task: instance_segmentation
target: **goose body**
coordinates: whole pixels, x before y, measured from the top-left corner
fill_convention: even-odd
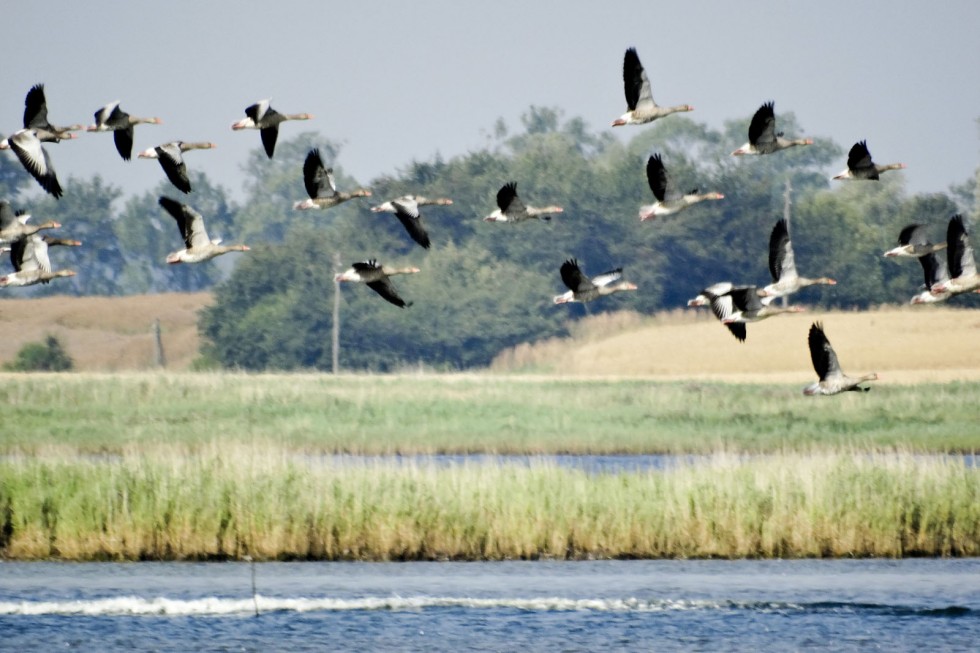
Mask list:
[[[560,269],[560,275],[564,284],[570,289],[565,293],[555,296],[553,300],[555,304],[561,304],[573,302],[586,302],[621,291],[638,289],[636,285],[624,280],[621,267],[590,278],[584,274],[575,258],[564,261]]]
[[[269,159],[273,159],[274,151],[278,136],[279,125],[283,122],[293,120],[309,120],[314,117],[309,113],[281,114],[270,106],[270,99],[264,99],[251,105],[245,109],[246,117],[232,124],[231,128],[235,130],[248,129],[258,129],[264,149]]]
[[[371,196],[371,191],[362,188],[351,192],[341,192],[337,191],[332,168],[325,168],[318,149],[311,149],[306,156],[303,167],[303,179],[309,198],[294,203],[294,209],[299,210],[322,209],[330,208],[357,197],[366,197]]]
[[[393,203],[398,202],[404,204],[414,202],[418,207],[432,205],[441,206],[452,205],[454,200],[447,198],[431,198],[409,194],[385,202],[379,205],[371,207],[371,212],[382,212],[395,213],[396,209]]]
[[[748,132],[748,142],[733,152],[733,156],[748,155],[759,155],[772,153],[795,146],[809,145],[813,143],[812,139],[785,139],[782,134],[776,132],[776,122],[773,102],[769,102],[762,105],[756,112],[751,120]]]
[[[847,161],[847,168],[832,178],[836,180],[878,180],[881,173],[886,171],[906,168],[905,163],[898,163],[883,165],[875,164],[867,147],[866,141],[861,141],[854,144],[850,150]]]
[[[695,297],[687,302],[687,307],[698,307],[709,306],[711,302],[711,296],[721,296],[729,293],[734,289],[738,287],[749,287],[747,286],[735,286],[732,282],[722,281],[711,285],[704,289]]]
[[[31,129],[21,129],[0,142],[0,149],[11,149],[27,172],[32,175],[42,188],[57,199],[61,197],[63,192],[50,158],[47,152],[42,146],[37,130]]]
[[[36,84],[29,91],[25,99],[25,107],[23,125],[25,129],[34,129],[41,142],[58,142],[62,140],[75,139],[76,135],[72,132],[84,129],[84,125],[78,124],[65,127],[54,126],[47,120],[47,107],[43,84]]]
[[[965,228],[962,216],[958,214],[952,217],[948,223],[946,240],[947,246],[947,262],[949,270],[949,279],[935,284],[930,288],[932,292],[938,294],[946,292],[954,295],[973,291],[980,288],[980,274],[978,274],[973,250],[969,240],[969,235]]]
[[[933,244],[928,241],[925,224],[909,224],[902,229],[899,235],[899,246],[885,252],[882,256],[889,257],[921,257],[927,254],[946,248],[946,243]]]
[[[509,222],[513,223],[522,222],[534,218],[546,221],[551,219],[550,213],[560,213],[564,210],[558,206],[548,206],[539,208],[525,205],[517,193],[516,182],[509,182],[500,188],[496,196],[497,208],[489,215],[485,217],[483,221],[494,222]]]
[[[646,168],[648,183],[657,201],[653,204],[641,206],[639,216],[641,222],[676,213],[702,201],[723,199],[724,195],[716,192],[700,193],[695,189],[687,193],[680,193],[671,181],[663,164],[661,156],[657,153],[649,157]]]
[[[194,149],[211,149],[217,146],[213,143],[207,142],[193,142],[175,141],[147,149],[139,153],[138,158],[157,159],[170,182],[177,188],[186,194],[192,191],[191,186],[185,163],[183,159],[183,153]]]
[[[878,379],[878,374],[872,373],[859,377],[850,377],[844,374],[838,361],[837,355],[826,336],[820,322],[815,322],[811,325],[808,335],[808,344],[812,363],[819,380],[803,388],[803,394],[808,396],[823,395],[833,395],[848,391],[862,391],[866,392],[871,389],[860,384]]]
[[[127,161],[131,159],[134,137],[134,126],[140,124],[162,124],[161,119],[154,117],[135,117],[121,110],[119,100],[108,104],[96,111],[94,115],[94,124],[87,127],[87,131],[94,132],[112,131],[113,135],[115,146],[122,159]]]
[[[415,267],[391,268],[380,265],[375,258],[367,261],[354,263],[351,268],[342,273],[335,275],[335,282],[359,282],[364,283],[387,301],[399,307],[411,306],[413,302],[405,302],[399,295],[389,277],[394,275],[419,273],[420,269]]]
[[[175,219],[184,242],[186,248],[170,253],[165,260],[168,264],[191,263],[198,263],[212,259],[219,255],[234,251],[249,251],[249,247],[245,245],[235,245],[225,246],[220,244],[221,240],[211,240],[206,231],[203,217],[191,207],[165,196],[161,196],[158,201],[161,207]]]
[[[799,276],[795,264],[795,259],[787,225],[785,219],[780,219],[771,231],[769,246],[769,267],[772,283],[764,287],[763,291],[766,297],[773,298],[781,297],[794,293],[802,288],[814,285],[836,285],[836,280],[827,277],[811,278]]]
[[[630,48],[625,51],[623,66],[624,88],[628,111],[612,122],[612,126],[620,126],[634,124],[644,124],[673,113],[693,111],[694,107],[686,104],[667,107],[658,106],[653,99],[649,80],[639,58],[635,48]]]
[[[747,335],[745,324],[760,321],[779,314],[803,312],[804,308],[795,306],[783,307],[772,305],[770,298],[764,296],[764,291],[754,286],[735,286],[720,294],[716,294],[707,289],[702,293],[709,297],[711,309],[714,314],[729,330],[735,338],[741,342],[745,342]]]
[[[74,276],[76,272],[69,270],[52,271],[48,251],[48,241],[36,233],[13,242],[10,254],[11,262],[15,271],[9,275],[0,276],[0,287],[16,287],[33,285],[39,283],[47,283],[54,278]]]
[[[28,224],[31,214],[24,212],[15,213],[8,202],[0,199],[0,244],[9,244],[45,229],[60,228],[60,223],[50,220],[40,224]]]

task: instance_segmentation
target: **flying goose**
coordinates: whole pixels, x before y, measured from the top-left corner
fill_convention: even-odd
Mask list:
[[[430,245],[430,241],[421,216],[417,203],[413,200],[407,200],[403,201],[395,200],[391,202],[396,216],[412,239],[425,249],[429,249]]]
[[[652,192],[657,200],[655,204],[640,206],[639,217],[641,222],[661,216],[666,216],[680,211],[702,201],[723,199],[725,195],[715,192],[700,194],[697,188],[683,194],[678,191],[668,175],[658,152],[648,158],[646,169],[647,179]]]
[[[154,117],[135,117],[121,110],[119,101],[114,101],[97,110],[94,115],[95,123],[85,128],[91,132],[99,132],[112,131],[116,148],[123,160],[130,161],[134,137],[134,126],[140,124],[162,124],[161,119]]]
[[[800,277],[796,270],[794,253],[785,219],[780,219],[771,231],[769,245],[769,267],[772,283],[764,287],[763,291],[766,297],[775,298],[785,296],[812,285],[833,285],[837,283],[834,279],[825,277],[813,278]]]
[[[921,257],[929,253],[946,248],[946,243],[933,244],[929,242],[926,233],[926,226],[921,224],[909,224],[902,229],[899,235],[899,246],[884,252],[883,257]]]
[[[672,113],[693,111],[695,107],[688,105],[679,105],[667,107],[659,107],[653,99],[649,80],[641,63],[635,48],[627,49],[624,56],[623,69],[624,88],[628,111],[612,122],[612,126],[620,126],[630,124],[641,124],[648,123]]]
[[[717,318],[726,326],[739,342],[745,342],[747,335],[745,324],[762,320],[783,313],[796,313],[805,311],[802,307],[795,306],[783,307],[771,305],[771,298],[765,297],[764,292],[755,286],[735,286],[721,294],[715,294],[709,290],[701,291],[709,298],[712,311]]]
[[[394,202],[406,203],[413,202],[418,206],[438,205],[443,206],[453,204],[453,200],[448,198],[427,198],[427,197],[408,194],[385,202],[379,205],[371,207],[371,212],[383,212],[396,213]]]
[[[185,193],[191,192],[191,186],[186,167],[182,154],[187,151],[199,149],[211,149],[217,146],[212,142],[194,142],[174,141],[147,149],[139,153],[138,158],[157,159],[170,182],[179,190]]]
[[[871,373],[858,378],[849,377],[842,372],[837,356],[825,334],[821,322],[815,322],[811,325],[808,335],[808,343],[812,363],[819,380],[803,388],[803,394],[808,396],[821,395],[833,395],[848,391],[862,391],[866,392],[871,389],[859,384],[879,379],[877,373]]]
[[[314,148],[309,151],[305,159],[303,167],[303,179],[309,198],[295,203],[293,208],[297,210],[322,209],[330,208],[339,204],[357,197],[366,197],[371,196],[371,191],[364,189],[358,189],[349,193],[337,191],[332,168],[325,168],[318,149]]]
[[[896,163],[884,165],[875,164],[867,147],[866,141],[861,141],[854,144],[848,153],[847,168],[832,178],[836,180],[878,180],[881,173],[889,170],[902,169],[908,167],[903,163]]]
[[[978,274],[972,246],[961,215],[957,214],[952,217],[948,223],[946,240],[947,246],[947,262],[949,269],[949,279],[935,284],[931,288],[932,292],[937,294],[948,292],[954,295],[972,291],[980,287],[980,274]]]
[[[244,109],[247,117],[232,124],[231,128],[235,130],[248,129],[258,129],[264,149],[269,159],[273,158],[274,151],[278,136],[279,125],[284,121],[295,120],[309,120],[314,117],[309,113],[283,114],[278,112],[270,106],[270,99],[263,99]]]
[[[46,101],[43,84],[36,84],[28,92],[25,99],[25,107],[23,125],[25,129],[34,129],[39,139],[43,142],[52,142],[56,143],[62,140],[73,139],[77,136],[71,132],[84,129],[85,125],[77,124],[65,127],[54,126],[48,122]]]
[[[493,222],[507,222],[516,223],[535,218],[547,221],[551,219],[550,213],[560,213],[564,210],[558,206],[548,206],[540,208],[526,206],[517,194],[516,182],[509,182],[500,188],[496,196],[498,208],[484,218],[484,221]]]
[[[71,270],[64,270],[52,271],[48,253],[48,243],[35,233],[12,243],[10,256],[15,272],[0,277],[0,287],[16,287],[32,285],[39,283],[47,283],[54,278],[75,276],[75,272]]]
[[[637,290],[636,285],[622,279],[622,267],[598,275],[591,278],[586,277],[575,259],[568,259],[560,266],[560,277],[569,290],[561,295],[555,296],[553,300],[555,304],[561,304],[573,302],[587,302],[603,296],[626,290]]]
[[[798,145],[809,145],[813,143],[813,139],[784,139],[782,132],[776,133],[776,123],[774,111],[774,102],[771,101],[762,105],[756,112],[751,121],[748,132],[749,141],[733,152],[734,156],[745,155],[769,154]]]
[[[245,245],[233,245],[227,246],[221,245],[221,239],[210,240],[206,231],[203,217],[191,207],[165,196],[161,196],[158,201],[159,205],[175,219],[186,247],[171,253],[166,258],[167,264],[190,263],[196,263],[209,260],[219,255],[234,251],[250,251],[249,247]]]
[[[9,137],[0,141],[0,149],[11,149],[26,170],[30,173],[46,192],[58,199],[62,196],[63,192],[47,151],[42,146],[37,131],[33,129],[20,129]]]
[[[40,224],[31,225],[27,224],[32,214],[22,211],[14,212],[9,203],[4,200],[0,200],[0,244],[11,243],[36,233],[41,230],[45,229],[60,228],[60,223],[50,220]]]
[[[344,272],[335,275],[335,282],[362,282],[392,304],[404,308],[412,305],[412,302],[405,302],[398,294],[389,277],[400,274],[412,274],[420,272],[419,268],[414,267],[396,268],[391,268],[380,265],[376,259],[354,263],[351,268]]]

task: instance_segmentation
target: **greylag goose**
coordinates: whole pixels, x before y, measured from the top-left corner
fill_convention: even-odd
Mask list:
[[[40,236],[34,234],[13,242],[11,249],[10,257],[15,271],[11,274],[0,276],[0,287],[16,287],[32,285],[39,283],[47,283],[54,278],[75,276],[75,272],[71,270],[64,270],[52,271],[48,254],[48,243]]]
[[[723,194],[715,192],[700,194],[697,188],[685,193],[679,192],[668,176],[660,154],[657,153],[649,157],[646,168],[647,179],[652,192],[657,200],[655,204],[640,206],[639,217],[641,222],[661,216],[666,216],[680,211],[702,201],[709,200],[719,200],[724,198]]]
[[[318,149],[312,149],[306,156],[303,167],[303,179],[309,198],[294,203],[295,210],[323,209],[330,208],[339,204],[357,197],[371,197],[371,191],[364,189],[357,189],[349,193],[337,191],[332,168],[325,168]]]
[[[653,99],[649,80],[641,63],[635,48],[628,48],[624,54],[623,73],[625,95],[628,108],[627,112],[612,122],[612,126],[619,126],[631,124],[644,124],[673,113],[694,111],[694,107],[686,104],[667,107],[659,107]]]
[[[560,266],[560,277],[569,290],[563,294],[555,296],[553,300],[555,304],[561,304],[573,302],[586,302],[621,291],[638,289],[635,284],[625,281],[622,277],[622,267],[595,276],[590,279],[582,271],[576,259],[568,259]]]
[[[221,239],[211,240],[206,232],[203,216],[189,206],[165,196],[161,196],[158,201],[159,205],[169,213],[176,221],[185,244],[185,248],[169,254],[166,259],[167,264],[190,263],[196,263],[209,260],[219,255],[234,251],[249,251],[249,247],[245,245],[233,245],[227,246],[221,245]]]
[[[961,215],[957,214],[950,219],[947,229],[946,241],[947,245],[947,262],[949,269],[949,279],[935,284],[931,287],[932,292],[938,294],[946,292],[954,295],[972,291],[980,287],[980,274],[978,274],[972,246]]]
[[[421,246],[427,250],[430,246],[430,241],[416,202],[407,200],[403,201],[394,200],[392,203],[396,216],[412,239]]]
[[[720,296],[728,293],[737,287],[731,282],[725,281],[713,284],[704,289],[694,298],[687,302],[687,307],[698,307],[709,306],[711,302],[711,295]]]
[[[61,227],[59,222],[49,220],[41,224],[29,225],[27,223],[32,214],[22,211],[15,213],[7,201],[0,199],[0,244],[11,243],[36,233],[41,230]]]
[[[744,342],[747,336],[745,324],[762,320],[779,314],[804,312],[804,308],[795,306],[783,307],[771,305],[771,298],[763,296],[764,291],[759,289],[755,286],[736,286],[721,294],[715,294],[709,291],[702,291],[709,297],[712,312],[729,330],[740,342]]]
[[[278,136],[279,125],[284,121],[295,120],[309,120],[314,117],[309,113],[283,114],[270,107],[270,99],[264,99],[251,105],[244,110],[247,117],[232,124],[232,130],[251,129],[258,129],[264,149],[269,159],[273,158],[274,151]]]
[[[43,84],[36,84],[29,91],[25,99],[25,107],[23,123],[25,129],[34,129],[42,142],[56,142],[77,138],[72,132],[84,129],[85,125],[77,124],[65,127],[54,126],[48,122],[46,101]]]
[[[82,245],[81,241],[74,239],[58,238],[46,234],[40,237],[49,246],[58,246],[77,247]]]
[[[862,391],[866,392],[870,389],[859,384],[879,379],[877,373],[871,373],[858,378],[849,377],[842,372],[837,356],[825,334],[821,322],[814,322],[810,328],[808,336],[808,344],[812,363],[819,380],[803,388],[803,394],[808,396],[821,395],[833,395],[848,391]]]
[[[899,246],[885,252],[882,256],[889,257],[921,257],[927,254],[946,248],[946,243],[933,244],[929,242],[925,230],[925,225],[917,224],[911,224],[904,227],[899,234]]]
[[[496,199],[498,208],[484,218],[484,221],[493,222],[508,222],[515,223],[534,218],[547,221],[551,219],[550,213],[560,213],[564,210],[558,206],[547,206],[541,208],[526,206],[517,194],[516,182],[508,182],[497,192]]]
[[[854,144],[850,150],[848,156],[846,169],[832,178],[836,180],[878,180],[881,173],[889,170],[904,169],[908,167],[903,163],[896,163],[884,165],[879,165],[874,163],[865,141],[861,141]]]
[[[762,105],[756,112],[751,121],[748,132],[748,142],[733,152],[732,155],[759,155],[772,153],[795,146],[809,145],[813,143],[811,138],[800,139],[786,139],[781,132],[776,133],[776,123],[774,111],[774,102],[771,101]]]
[[[139,153],[138,158],[157,159],[170,182],[178,189],[185,193],[191,192],[191,186],[186,167],[182,154],[187,151],[199,149],[211,149],[217,146],[213,143],[207,142],[193,142],[175,141],[147,149]]]
[[[403,308],[412,305],[412,302],[405,302],[398,294],[389,277],[400,274],[412,274],[420,272],[419,268],[414,267],[396,268],[391,268],[380,265],[375,258],[367,261],[354,263],[351,268],[342,273],[335,275],[335,282],[360,282],[364,283],[390,303]]]
[[[23,166],[35,179],[46,192],[58,199],[62,196],[63,192],[49,156],[47,152],[42,146],[36,130],[32,129],[22,129],[0,142],[0,149],[11,149]]]
[[[796,270],[794,253],[785,219],[780,219],[771,231],[769,246],[769,267],[772,283],[763,288],[766,297],[773,298],[781,297],[794,293],[802,288],[814,285],[836,285],[836,280],[826,277],[812,278],[800,277]]]
[[[140,124],[162,124],[161,120],[156,117],[135,117],[121,110],[119,100],[108,104],[96,111],[94,115],[95,123],[87,127],[87,131],[94,132],[112,131],[116,148],[123,160],[130,161],[132,152],[134,135],[134,126]]]
[[[444,206],[453,204],[453,200],[448,198],[428,198],[427,197],[408,194],[385,202],[379,205],[371,207],[371,212],[383,212],[396,213],[394,202],[406,203],[413,202],[418,206],[426,206],[433,205]]]

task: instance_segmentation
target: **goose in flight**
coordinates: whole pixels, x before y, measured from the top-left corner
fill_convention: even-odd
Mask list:
[[[162,124],[161,120],[156,117],[135,117],[121,110],[119,100],[108,104],[96,111],[94,115],[95,123],[85,128],[91,132],[99,132],[112,131],[116,148],[122,159],[127,161],[131,159],[134,137],[134,126],[140,124]]]
[[[563,294],[555,296],[553,300],[555,304],[561,304],[573,302],[586,302],[621,291],[638,289],[636,285],[623,279],[622,268],[618,268],[595,276],[590,279],[582,271],[576,259],[568,259],[560,266],[560,277],[569,290]]]
[[[245,108],[246,117],[232,124],[231,128],[235,130],[250,129],[258,129],[264,149],[269,159],[273,159],[274,151],[278,136],[279,125],[283,122],[293,120],[309,120],[314,117],[309,113],[281,114],[270,106],[270,99],[263,99]]]
[[[234,251],[250,251],[249,247],[245,245],[221,245],[221,239],[210,240],[205,228],[203,216],[188,205],[184,204],[165,196],[161,196],[158,201],[159,205],[176,220],[180,233],[185,245],[184,249],[178,250],[169,254],[166,259],[167,264],[192,263],[198,263],[212,259],[219,255]]]
[[[884,165],[875,164],[867,147],[866,141],[861,141],[854,144],[848,153],[847,168],[832,178],[836,180],[878,180],[881,173],[889,170],[904,169],[908,167],[903,163],[896,163]]]
[[[192,191],[186,165],[183,159],[183,153],[191,150],[202,149],[211,149],[217,146],[212,142],[194,142],[174,141],[147,149],[139,153],[138,158],[157,159],[170,182],[179,190],[185,193]]]
[[[694,107],[686,104],[666,107],[657,106],[653,98],[649,80],[638,56],[636,49],[631,47],[624,54],[623,71],[624,88],[628,111],[612,122],[612,126],[619,126],[631,124],[645,124],[673,113],[694,111]]]
[[[702,201],[723,199],[724,195],[716,192],[700,193],[698,189],[694,189],[686,193],[679,192],[667,173],[660,154],[656,153],[648,158],[646,169],[648,183],[657,201],[653,204],[641,206],[639,216],[641,222],[663,216],[674,214]]]
[[[808,335],[808,344],[812,363],[819,380],[803,388],[803,394],[808,396],[821,395],[833,395],[848,391],[862,391],[866,392],[871,389],[860,384],[879,379],[877,373],[872,373],[856,378],[845,375],[840,366],[836,353],[825,334],[821,322],[815,322],[811,325]]]
[[[772,283],[764,287],[763,291],[766,297],[773,298],[782,297],[796,292],[802,288],[814,285],[836,285],[836,280],[827,277],[811,278],[799,276],[795,264],[795,258],[786,220],[781,218],[773,228],[770,235],[769,250],[769,267]]]
[[[399,295],[389,277],[400,274],[412,274],[420,272],[419,268],[413,267],[391,268],[380,265],[375,258],[367,261],[353,263],[351,268],[342,273],[335,275],[335,282],[359,282],[364,283],[387,301],[402,308],[411,306],[413,302],[405,302]]]
[[[500,188],[496,196],[498,208],[484,218],[484,221],[493,222],[507,222],[516,223],[535,218],[546,221],[551,219],[550,213],[560,213],[564,210],[558,206],[549,206],[539,208],[525,205],[517,193],[517,182],[509,182]]]
[[[318,149],[313,148],[309,151],[305,159],[303,167],[303,179],[309,198],[301,201],[295,202],[293,208],[297,210],[323,209],[330,208],[357,197],[366,197],[371,196],[371,191],[364,189],[357,189],[351,192],[342,192],[337,190],[332,168],[325,168]]]
[[[769,102],[762,105],[756,112],[751,120],[748,132],[748,142],[733,152],[733,156],[770,154],[794,146],[810,145],[814,142],[811,138],[799,139],[785,139],[782,132],[776,132],[776,121],[774,111],[774,102]]]

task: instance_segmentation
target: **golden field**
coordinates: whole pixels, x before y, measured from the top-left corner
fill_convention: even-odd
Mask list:
[[[780,316],[748,326],[748,341],[740,343],[706,310],[677,310],[650,317],[628,312],[590,316],[572,326],[572,337],[519,346],[501,353],[490,367],[492,371],[604,377],[681,378],[768,383],[806,383],[813,375],[806,343],[807,332],[812,321],[821,320],[846,372],[856,374],[877,370],[883,383],[939,382],[980,379],[980,310],[944,307],[891,307],[860,311],[816,311]],[[61,339],[79,371],[106,372],[154,368],[153,323],[159,318],[168,370],[187,370],[199,353],[198,311],[211,302],[211,294],[202,292],[114,297],[50,297],[0,301],[0,363],[11,361],[24,344],[41,341],[49,333]]]

